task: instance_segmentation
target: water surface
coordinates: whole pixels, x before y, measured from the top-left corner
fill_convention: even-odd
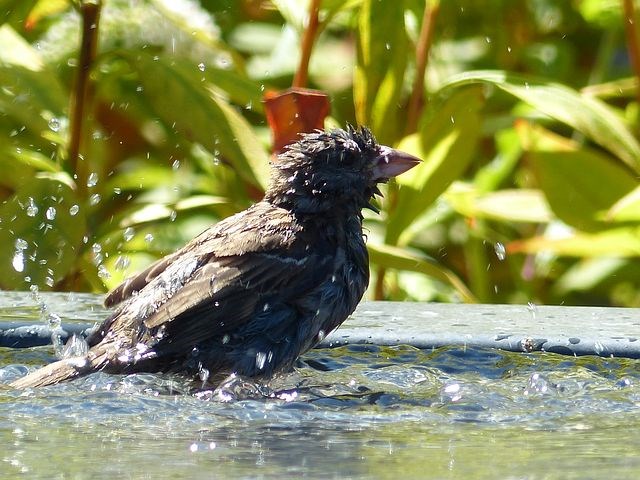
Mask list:
[[[472,348],[442,348],[426,351],[407,346],[386,347],[355,345],[313,350],[302,358],[295,371],[262,386],[232,378],[221,389],[193,392],[190,383],[177,376],[149,375],[114,376],[99,373],[65,384],[29,391],[15,391],[0,385],[0,478],[55,478],[463,478],[566,479],[577,478],[636,478],[640,473],[640,364],[637,360],[563,356],[541,353],[524,354]],[[65,322],[98,321],[105,313],[98,297],[87,295],[40,295],[40,299]],[[5,383],[54,358],[52,346],[27,349],[0,349],[0,383]],[[0,319],[44,321],[41,307],[31,294],[2,294],[0,300]]]

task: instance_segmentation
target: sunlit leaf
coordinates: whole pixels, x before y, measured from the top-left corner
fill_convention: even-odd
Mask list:
[[[37,71],[41,70],[43,66],[42,58],[33,47],[9,25],[5,24],[0,27],[0,45],[4,46],[0,50],[0,63],[22,66],[30,70]]]
[[[0,282],[1,288],[22,289],[34,284],[46,290],[66,276],[79,255],[85,230],[85,219],[83,210],[77,208],[79,202],[73,189],[71,180],[59,174],[40,173],[22,186],[10,200],[0,207],[0,245],[5,246],[0,251],[0,263],[4,272]]]
[[[408,43],[404,20],[405,7],[403,0],[389,1],[364,0],[359,15],[358,57],[354,80],[354,99],[357,119],[359,123],[368,125],[382,143],[389,143],[395,136],[396,131],[401,127],[396,121],[396,114],[398,110],[398,103],[402,89],[407,58]]]
[[[464,172],[473,158],[480,131],[481,120],[479,111],[484,102],[478,88],[459,90],[441,105],[437,106],[421,124],[419,133],[411,135],[402,140],[398,148],[423,159],[421,164],[396,179],[400,186],[397,196],[396,204],[388,219],[386,243],[395,244],[408,226],[433,203],[436,198],[446,190],[448,186]],[[403,243],[408,242],[410,238],[403,238]]]
[[[528,160],[553,212],[564,222],[581,230],[592,231],[606,227],[606,223],[600,219],[603,211],[610,209],[618,200],[638,186],[638,180],[624,168],[597,152],[583,149],[574,151],[537,151],[529,153]]]
[[[627,222],[632,221],[636,222],[640,221],[640,185],[621,198],[603,215],[603,219],[612,222]]]
[[[584,258],[568,269],[555,283],[554,288],[558,294],[565,294],[572,291],[588,291],[594,288],[599,284],[608,280],[621,268],[630,260],[618,257],[596,257],[594,258]]]
[[[450,77],[446,85],[451,88],[470,84],[485,83],[498,87],[539,110],[545,114],[576,129],[618,157],[637,172],[640,172],[640,145],[624,122],[609,106],[597,99],[580,93],[564,85],[501,71],[472,71]]]
[[[565,238],[549,238],[542,236],[523,240],[513,241],[507,245],[507,252],[511,254],[518,253],[532,253],[547,252],[562,256],[587,257],[609,256],[614,257],[633,257],[640,256],[640,227],[625,227],[593,233],[577,233]]]
[[[546,223],[553,218],[542,191],[527,189],[514,189],[502,190],[483,194],[472,188],[456,187],[458,188],[450,188],[445,195],[446,199],[456,211],[465,216],[472,218],[483,218],[508,222],[519,222]]]
[[[474,303],[476,299],[459,277],[445,267],[438,264],[432,259],[419,252],[402,248],[385,245],[373,244],[369,243],[368,248],[371,262],[382,267],[415,272],[422,273],[447,284],[453,287],[460,295],[465,302]]]

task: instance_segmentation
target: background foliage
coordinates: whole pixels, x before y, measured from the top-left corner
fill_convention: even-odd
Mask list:
[[[366,217],[373,275],[369,298],[459,301],[640,305],[640,272],[634,265],[640,252],[640,145],[638,141],[638,24],[633,1],[472,0],[430,1],[323,0],[319,7],[319,35],[314,43],[308,72],[309,86],[329,92],[333,111],[327,125],[369,124],[380,141],[419,155],[425,162],[388,186],[381,216]],[[261,100],[264,92],[289,87],[298,66],[301,39],[308,25],[309,4],[295,0],[104,0],[100,3],[65,0],[0,0],[0,259],[2,288],[104,291],[158,257],[179,246],[208,225],[259,200],[268,179],[267,166],[271,141]],[[84,33],[99,43],[82,88],[79,72],[87,66],[79,50],[86,12],[100,13]]]

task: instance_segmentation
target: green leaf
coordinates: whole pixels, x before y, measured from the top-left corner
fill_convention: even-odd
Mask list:
[[[21,36],[9,25],[5,24],[0,27],[0,45],[4,45],[0,52],[0,63],[18,65],[33,71],[40,71],[43,67],[43,63],[41,58],[37,51]]]
[[[593,233],[584,233],[578,232],[571,236],[564,238],[550,238],[542,236],[512,242],[506,246],[508,254],[519,253],[551,253],[562,256],[583,257],[587,258],[607,256],[614,257],[635,257],[640,256],[640,227],[624,227]]]
[[[202,82],[202,77],[196,65],[154,57],[144,54],[134,56],[126,53],[120,53],[138,72],[143,91],[159,117],[169,126],[183,134],[190,140],[201,144],[211,152],[218,152],[232,164],[238,174],[246,181],[263,189],[268,181],[268,156],[249,124],[233,107],[212,93],[216,90],[209,82]]]
[[[407,59],[408,41],[405,29],[404,17],[405,9],[403,0],[389,1],[364,0],[359,15],[358,55],[354,81],[354,99],[357,119],[359,123],[368,125],[382,143],[391,143],[396,136],[396,130],[401,127],[395,120],[402,88]]]
[[[85,218],[83,210],[76,211],[72,206],[81,204],[71,186],[73,181],[63,174],[40,173],[22,186],[10,200],[0,207],[0,245],[4,245],[0,252],[0,264],[4,272],[0,282],[1,287],[7,289],[23,289],[33,284],[46,290],[65,277],[74,265],[82,247],[82,239],[85,234]]]
[[[35,71],[18,65],[0,65],[0,110],[18,127],[26,130],[36,137],[40,137],[44,134],[51,132],[48,121],[55,116],[62,116],[67,107],[68,96],[54,73],[45,68],[39,71]]]
[[[633,190],[638,186],[638,181],[627,170],[601,154],[593,151],[583,149],[574,151],[535,151],[530,153],[528,157],[540,187],[543,191],[552,210],[562,221],[580,230],[594,231],[609,227],[601,218],[602,212],[610,209],[619,199]]]
[[[467,217],[491,219],[506,222],[548,223],[553,217],[542,192],[538,190],[526,189],[508,189],[484,194],[472,188],[459,185],[454,185],[445,195],[446,199],[457,212]]]
[[[425,274],[451,286],[459,293],[464,301],[470,303],[476,302],[475,298],[459,277],[446,268],[438,264],[432,259],[419,252],[387,245],[376,245],[370,243],[367,245],[371,262],[376,264],[381,267],[414,272]]]
[[[461,176],[473,159],[477,142],[481,133],[480,128],[481,120],[479,111],[484,102],[479,88],[471,88],[457,91],[442,104],[427,112],[428,118],[421,123],[420,131],[403,139],[398,146],[399,149],[415,155],[424,160],[421,164],[397,178],[399,186],[395,207],[388,220],[386,243],[396,244],[406,228],[434,202],[440,194],[444,192],[453,181]],[[401,243],[406,244],[411,239],[404,236]]]
[[[604,220],[612,222],[640,222],[640,185],[626,195],[619,199],[604,215]]]
[[[471,84],[484,83],[492,85],[527,103],[547,115],[574,128],[621,159],[635,171],[640,173],[640,145],[624,122],[608,105],[597,99],[580,93],[566,86],[552,82],[501,71],[471,71],[451,77],[446,83],[446,87],[459,87]]]

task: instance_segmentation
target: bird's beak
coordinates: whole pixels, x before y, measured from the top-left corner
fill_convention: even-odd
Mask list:
[[[373,174],[374,180],[383,181],[401,174],[421,163],[420,159],[414,156],[404,152],[396,150],[386,146],[380,146],[380,154],[374,159]]]

